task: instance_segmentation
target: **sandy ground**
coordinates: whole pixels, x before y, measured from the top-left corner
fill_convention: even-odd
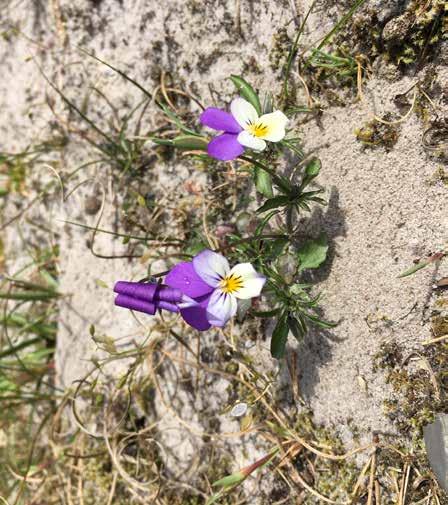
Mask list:
[[[331,259],[317,278],[325,295],[322,304],[325,317],[341,323],[327,335],[312,331],[299,347],[292,339],[289,350],[298,356],[300,393],[313,410],[317,421],[336,426],[348,441],[352,424],[368,439],[374,430],[390,432],[393,428],[383,414],[382,403],[388,392],[381,373],[372,371],[372,361],[382,342],[395,340],[411,352],[417,344],[431,336],[428,322],[433,268],[401,281],[396,276],[411,265],[413,260],[445,245],[448,236],[447,187],[432,178],[441,163],[428,157],[421,144],[424,127],[415,114],[402,123],[397,144],[391,150],[366,148],[357,141],[353,132],[375,116],[390,112],[400,115],[393,103],[394,96],[409,89],[419,76],[389,81],[374,78],[365,84],[363,101],[344,107],[328,107],[319,121],[301,127],[306,152],[315,148],[324,165],[319,183],[328,191],[329,207],[315,211],[308,228],[321,223],[331,239]],[[141,100],[140,92],[99,64],[76,51],[78,45],[127,71],[151,89],[157,85],[158,69],[168,70],[206,103],[220,105],[232,98],[232,87],[225,79],[230,73],[243,74],[257,86],[266,90],[282,84],[268,62],[276,32],[307,6],[292,6],[293,2],[202,2],[169,0],[162,8],[158,2],[136,0],[91,2],[83,0],[76,4],[63,0],[45,6],[35,2],[10,2],[0,16],[3,29],[13,24],[19,30],[0,42],[1,77],[0,82],[0,150],[16,151],[51,134],[54,117],[45,102],[47,94],[55,100],[55,111],[73,127],[80,126],[45,82],[36,64],[78,104],[88,95],[89,86],[97,85],[122,114]],[[84,205],[88,196],[104,197],[105,212],[100,225],[105,229],[120,229],[119,215],[114,209],[121,196],[110,182],[109,167],[103,165],[83,173],[87,182],[63,204],[54,201],[31,211],[46,218],[60,238],[61,291],[67,295],[61,305],[61,321],[58,339],[57,369],[60,383],[68,387],[90,369],[89,360],[98,353],[88,331],[92,323],[98,331],[126,344],[142,337],[153,323],[142,317],[139,324],[130,314],[113,306],[113,293],[101,284],[111,287],[117,279],[138,279],[146,275],[146,266],[138,260],[117,259],[107,260],[93,256],[86,243],[90,233],[59,222],[60,218],[93,225],[99,215],[86,215]],[[155,187],[168,191],[191,179],[203,184],[204,174],[194,172],[191,166],[178,160],[157,167]],[[72,141],[58,162],[66,174],[95,155],[85,143]],[[328,30],[335,18],[331,9],[311,16],[306,40],[311,43]],[[123,254],[124,245],[109,235],[98,235],[94,249],[101,254]],[[109,106],[90,97],[89,110],[104,126],[111,119]],[[201,426],[201,404],[190,400],[180,412],[185,419]],[[194,455],[195,440],[185,441],[176,454],[181,469]],[[260,342],[250,352],[275,368],[266,351],[266,342]],[[21,250],[13,230],[7,234],[7,248]],[[158,409],[177,430],[180,426],[159,404]],[[219,411],[225,406],[225,394],[217,403],[206,408]],[[236,424],[223,418],[222,429],[234,430]],[[244,464],[248,455],[236,454],[237,465]],[[203,338],[206,345],[213,345],[215,334]],[[172,436],[174,446],[184,435]],[[248,62],[260,71],[247,70]],[[148,125],[156,124],[148,112]],[[440,76],[446,76],[446,69],[439,68]]]

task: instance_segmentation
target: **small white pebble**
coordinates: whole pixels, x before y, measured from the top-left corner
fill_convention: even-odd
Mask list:
[[[248,408],[246,403],[237,403],[232,409],[230,413],[231,416],[235,417],[239,417],[243,416],[246,413],[247,409]]]

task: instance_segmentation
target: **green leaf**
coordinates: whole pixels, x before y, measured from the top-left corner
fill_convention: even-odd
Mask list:
[[[289,331],[288,325],[284,316],[279,318],[273,332],[271,340],[271,354],[275,359],[280,359],[284,356],[285,348]]]
[[[245,81],[242,77],[235,75],[231,75],[230,79],[235,86],[239,94],[243,98],[253,105],[259,116],[262,112],[261,105],[258,95],[250,84]]]
[[[219,486],[228,487],[233,486],[243,481],[247,476],[243,473],[239,471],[220,479],[217,481],[213,482],[212,486]]]
[[[285,247],[289,242],[290,241],[286,238],[278,238],[280,239],[276,239],[270,244],[270,248],[269,255],[274,259],[281,255]]]
[[[181,120],[170,108],[165,105],[161,103],[158,104],[168,118],[172,120],[175,123],[179,130],[188,135],[192,135],[193,136],[198,135],[195,131],[190,129],[183,124]]]
[[[288,196],[281,195],[269,199],[259,208],[257,210],[258,213],[260,213],[283,206],[285,206],[290,200]]]
[[[300,263],[299,267],[299,271],[310,268],[317,268],[326,260],[328,249],[328,244],[326,235],[323,232],[317,239],[313,239],[307,240],[299,250],[298,255]]]
[[[255,167],[254,172],[254,178],[255,184],[257,191],[267,198],[273,197],[272,180],[270,174],[263,170],[258,167]]]
[[[60,293],[45,291],[41,292],[37,291],[26,291],[24,292],[5,292],[7,293],[0,292],[0,299],[14,300],[29,301],[42,301],[58,297]]]
[[[305,174],[310,177],[314,178],[318,175],[321,169],[321,161],[317,158],[312,158],[306,166],[305,170]]]
[[[172,140],[172,145],[177,148],[181,149],[192,150],[207,150],[208,141],[207,138],[190,135],[185,135],[183,136],[178,136]]]
[[[403,278],[409,276],[422,269],[429,265],[431,263],[428,261],[424,261],[418,263],[412,267],[402,273],[397,277],[399,278]]]
[[[325,329],[329,329],[333,328],[337,326],[337,323],[333,323],[326,321],[324,321],[317,317],[312,315],[312,314],[305,312],[302,314],[308,319],[314,323],[315,325]]]
[[[302,320],[291,315],[288,315],[287,320],[287,322],[289,329],[293,334],[296,339],[300,342],[305,334],[306,332],[306,326]]]
[[[272,217],[273,217],[280,212],[277,208],[268,213],[257,227],[254,234],[254,237],[258,237],[256,236],[261,235],[264,229]]]
[[[171,139],[163,139],[154,137],[150,137],[149,140],[150,140],[156,144],[158,145],[162,145],[173,146],[173,140]]]
[[[319,51],[329,43],[333,35],[340,31],[341,29],[353,15],[357,9],[361,7],[367,0],[356,0],[352,6],[341,18],[332,28],[325,36],[318,46],[315,50]],[[313,52],[312,54],[305,63],[305,68],[309,65],[313,57]]]

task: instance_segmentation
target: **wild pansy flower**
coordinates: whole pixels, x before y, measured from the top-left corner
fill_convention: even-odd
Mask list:
[[[275,142],[281,141],[286,134],[285,129],[288,119],[282,111],[277,111],[259,116],[253,105],[239,96],[231,102],[231,114],[218,108],[209,107],[201,114],[200,119],[202,124],[216,130],[225,132],[210,141],[207,150],[210,156],[223,161],[233,160],[243,153],[245,147],[260,151],[266,149],[266,141]]]
[[[222,327],[236,314],[238,299],[248,299],[259,296],[266,281],[265,277],[256,272],[250,263],[240,263],[231,268],[226,258],[219,254],[210,250],[204,250],[193,258],[192,262],[182,262],[174,266],[166,276],[164,284],[130,282],[120,281],[115,284],[114,290],[117,294],[115,305],[142,312],[152,315],[158,310],[164,309],[173,312],[179,312],[187,323],[199,331],[204,331],[213,326]]]
[[[181,313],[187,323],[199,330],[206,330],[213,326],[222,327],[237,313],[237,299],[248,299],[259,296],[265,283],[266,278],[255,271],[251,263],[240,263],[231,268],[226,258],[220,254],[207,249],[194,257],[192,262],[183,262],[175,266],[166,277],[165,282],[170,287],[179,289],[183,293],[196,301],[197,305],[179,309]]]

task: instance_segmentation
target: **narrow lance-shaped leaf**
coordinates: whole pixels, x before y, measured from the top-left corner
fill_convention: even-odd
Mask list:
[[[241,77],[236,75],[231,75],[230,80],[232,81],[241,97],[251,103],[254,107],[260,116],[262,112],[261,105],[258,95],[250,84]]]
[[[423,261],[416,264],[412,267],[403,272],[397,277],[402,278],[403,278],[411,275],[424,268],[430,264],[430,262],[428,261]]]
[[[221,486],[226,487],[233,486],[240,483],[241,482],[248,476],[241,471],[239,471],[234,473],[216,481],[211,485],[216,486]]]
[[[172,120],[175,123],[179,130],[188,135],[199,135],[193,130],[184,125],[181,120],[170,108],[163,104],[159,104],[160,107],[168,118]]]
[[[150,137],[149,140],[150,140],[156,144],[158,145],[162,145],[173,146],[173,140],[171,139],[166,139],[154,137]]]
[[[311,321],[316,325],[320,327],[325,329],[329,329],[333,328],[337,326],[337,323],[333,323],[328,321],[325,321],[313,315],[308,312],[304,312],[303,315],[306,318]]]
[[[321,161],[317,158],[312,158],[308,163],[305,168],[305,172],[300,188],[301,189],[305,188],[313,179],[317,177],[320,171],[321,167]]]
[[[6,293],[0,292],[0,299],[16,300],[33,301],[37,301],[46,300],[60,296],[59,293],[55,292],[52,293],[47,291],[38,292],[28,291],[22,292],[10,292]]]
[[[260,213],[283,206],[285,206],[289,201],[290,200],[288,196],[281,195],[269,199],[259,208],[256,211]]]
[[[291,315],[288,315],[287,322],[289,329],[293,334],[296,339],[300,342],[302,339],[306,332],[306,327],[303,321]]]
[[[148,137],[151,141],[158,145],[165,145],[175,147],[179,149],[190,150],[207,150],[207,146],[209,141],[205,137],[201,137],[196,135],[182,135],[176,137],[173,139],[168,139],[153,137]]]
[[[173,143],[174,147],[187,150],[207,150],[208,141],[206,138],[197,136],[189,135],[185,135],[183,136],[179,136],[173,139],[172,143]]]
[[[228,491],[242,483],[245,479],[255,471],[264,467],[269,464],[279,451],[279,448],[274,448],[271,452],[252,464],[240,470],[213,483],[212,486],[222,486],[222,489],[207,500],[206,505],[211,505],[215,503]]]
[[[317,268],[326,260],[328,249],[327,237],[323,232],[317,239],[313,239],[307,240],[299,250],[298,255],[300,263],[299,267],[299,271],[310,268]]]
[[[228,487],[233,486],[240,483],[255,471],[269,464],[278,452],[280,450],[276,447],[267,454],[253,463],[232,474],[214,482],[211,486],[219,486]]]
[[[289,242],[290,241],[286,238],[281,238],[274,240],[270,245],[270,247],[269,256],[273,258],[278,258],[282,253],[285,248]]]
[[[430,264],[439,261],[444,258],[447,254],[446,252],[442,251],[433,254],[426,259],[422,261],[420,261],[415,265],[398,276],[400,278],[408,276],[424,268]]]
[[[286,320],[284,316],[279,318],[273,332],[271,340],[271,355],[277,359],[281,359],[284,355],[289,329]]]

